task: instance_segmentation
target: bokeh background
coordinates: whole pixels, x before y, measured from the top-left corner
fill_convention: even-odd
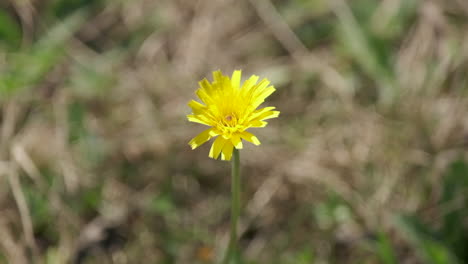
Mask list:
[[[229,74],[235,69],[243,69],[244,78],[254,74],[269,78],[277,89],[265,105],[274,105],[282,112],[280,118],[271,120],[266,128],[254,131],[263,143],[258,147],[247,144],[241,155],[243,179],[243,214],[241,222],[241,246],[247,263],[290,264],[360,263],[407,264],[441,264],[468,263],[468,38],[468,2],[464,0],[292,0],[288,1],[272,0],[1,0],[0,10],[0,263],[73,263],[188,263],[192,264],[217,263],[227,243],[229,226],[230,186],[230,163],[208,159],[209,143],[193,152],[186,143],[204,127],[187,121],[185,115],[191,112],[186,103],[194,97],[198,81],[219,69]]]

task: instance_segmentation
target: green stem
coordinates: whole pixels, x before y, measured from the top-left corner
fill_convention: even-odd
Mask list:
[[[223,263],[226,264],[240,264],[240,253],[238,247],[237,231],[238,221],[240,214],[240,194],[241,190],[240,171],[240,157],[238,149],[234,149],[233,154],[232,164],[231,179],[231,222],[230,239],[228,248]]]

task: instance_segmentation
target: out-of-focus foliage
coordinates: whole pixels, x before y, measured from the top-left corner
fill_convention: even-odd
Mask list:
[[[405,235],[414,243],[420,255],[424,258],[427,263],[441,264],[450,263],[464,263],[468,262],[468,256],[464,247],[468,242],[467,227],[464,221],[468,218],[467,198],[466,191],[468,188],[468,165],[462,161],[456,161],[451,166],[444,178],[443,187],[441,196],[438,206],[443,209],[443,214],[441,218],[440,225],[437,229],[426,226],[421,221],[416,215],[400,216],[398,220],[401,231]]]
[[[8,12],[4,10],[0,10],[0,36],[1,44],[2,48],[7,49],[14,49],[19,46],[19,45],[21,38],[21,33],[19,25],[15,22]]]
[[[218,69],[228,72],[238,69],[270,79],[277,89],[270,102],[281,110],[281,116],[257,134],[262,142],[260,148],[246,145],[241,154],[243,181],[243,214],[241,222],[241,245],[247,264],[400,263],[462,264],[467,262],[468,174],[468,97],[468,51],[467,47],[468,7],[464,1],[372,0],[304,0],[282,1],[260,0],[193,1],[185,0],[7,0],[0,2],[0,220],[0,263],[178,263],[202,264],[218,262],[227,243],[229,224],[229,163],[207,159],[205,149],[191,151],[187,143],[201,128],[184,120],[190,109],[185,105],[193,96],[198,81]]]
[[[60,22],[54,27],[47,32],[45,32],[45,36],[40,39],[30,47],[21,49],[14,53],[9,53],[5,54],[5,62],[4,69],[2,69],[0,83],[0,96],[7,97],[14,93],[18,93],[25,88],[31,88],[42,80],[51,69],[59,64],[61,59],[64,55],[65,50],[64,43],[73,35],[84,19],[84,14],[78,13],[73,16],[65,20]],[[16,33],[13,26],[11,31]]]

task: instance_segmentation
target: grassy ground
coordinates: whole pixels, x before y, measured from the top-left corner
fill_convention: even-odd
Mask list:
[[[192,152],[186,143],[204,128],[186,121],[185,115],[191,112],[186,103],[193,98],[198,81],[219,68],[228,74],[235,69],[269,78],[278,90],[267,102],[282,111],[280,118],[272,120],[268,127],[255,131],[263,144],[259,148],[248,144],[240,154],[243,177],[243,215],[241,219],[241,245],[247,263],[290,264],[328,263],[439,264],[468,263],[468,196],[468,45],[468,5],[465,1],[407,0],[295,0],[285,1],[251,0],[198,1],[194,0],[7,0],[0,3],[0,263],[168,263],[217,263],[227,243],[229,226],[230,163],[208,159],[208,144]]]

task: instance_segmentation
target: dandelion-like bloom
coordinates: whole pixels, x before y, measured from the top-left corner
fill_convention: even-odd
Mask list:
[[[204,104],[191,100],[188,105],[192,108],[193,113],[186,116],[189,121],[198,123],[209,126],[210,128],[202,132],[190,141],[189,145],[194,149],[198,147],[212,138],[217,137],[214,141],[209,152],[209,157],[216,159],[221,154],[221,160],[230,160],[233,152],[233,148],[239,149],[243,149],[242,139],[260,146],[260,142],[256,136],[246,130],[253,127],[264,127],[268,124],[264,120],[277,117],[279,116],[280,111],[273,111],[276,107],[267,107],[256,110],[264,101],[267,97],[273,93],[275,89],[266,78],[257,83],[259,76],[253,75],[241,85],[241,70],[235,70],[231,77],[223,75],[221,71],[217,71],[213,72],[213,81],[211,84],[206,78],[199,82],[200,88],[195,92]]]

